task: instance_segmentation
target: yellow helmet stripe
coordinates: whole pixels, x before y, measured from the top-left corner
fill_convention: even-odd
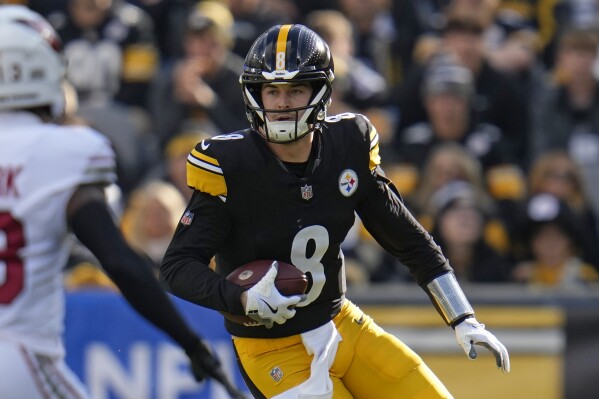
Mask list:
[[[286,58],[287,37],[290,29],[291,29],[292,25],[284,25],[280,28],[277,40],[276,49],[276,70],[285,70],[286,68],[285,62]]]

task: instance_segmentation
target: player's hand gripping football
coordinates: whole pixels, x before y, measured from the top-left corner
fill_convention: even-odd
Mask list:
[[[288,296],[282,295],[275,286],[275,282],[278,271],[278,262],[274,260],[268,271],[259,282],[247,291],[247,301],[245,307],[245,311],[246,315],[263,324],[268,328],[272,328],[273,323],[282,324],[295,315],[296,311],[294,308],[304,297],[300,295]]]
[[[190,360],[192,373],[197,382],[201,382],[207,377],[212,378],[222,384],[232,399],[246,399],[245,395],[238,390],[229,380],[223,370],[219,361],[212,353],[206,344],[202,340],[198,339],[198,341],[190,348],[185,351]]]
[[[506,373],[510,371],[510,364],[508,351],[505,347],[493,334],[486,330],[484,324],[479,323],[475,318],[467,318],[455,327],[455,331],[458,343],[460,344],[470,359],[476,359],[477,353],[475,349],[475,345],[479,345],[485,347],[491,351],[495,357],[496,361],[497,367],[502,369],[502,371]]]

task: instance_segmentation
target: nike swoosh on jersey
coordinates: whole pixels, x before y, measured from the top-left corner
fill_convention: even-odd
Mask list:
[[[278,307],[273,309],[270,305],[269,303],[262,299],[260,300],[265,303],[274,315],[275,314],[278,312]]]
[[[210,143],[205,144],[205,140],[201,140],[203,141],[200,143],[202,150],[206,151],[205,150],[210,146]]]

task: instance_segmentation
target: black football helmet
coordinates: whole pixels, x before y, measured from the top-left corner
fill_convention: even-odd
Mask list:
[[[334,71],[332,55],[326,42],[313,31],[302,25],[294,24],[292,25],[278,25],[271,28],[256,39],[245,58],[244,70],[240,78],[247,116],[253,128],[265,137],[269,142],[284,143],[296,141],[313,131],[319,128],[326,115],[326,110],[331,100]],[[266,83],[281,83],[306,82],[311,84],[313,92],[308,104],[304,107],[281,110],[264,110],[261,94],[261,86]],[[266,112],[272,113],[281,112],[296,112],[295,121],[268,121]]]

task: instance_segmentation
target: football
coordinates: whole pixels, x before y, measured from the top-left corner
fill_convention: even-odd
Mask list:
[[[308,285],[308,278],[301,270],[290,264],[278,260],[278,272],[275,281],[275,285],[281,294],[287,296],[304,294]],[[248,289],[255,285],[267,272],[274,260],[256,260],[248,263],[237,268],[226,277],[229,281]],[[248,326],[256,326],[261,324],[245,315],[239,316],[230,314],[225,312],[221,312],[228,320]]]

